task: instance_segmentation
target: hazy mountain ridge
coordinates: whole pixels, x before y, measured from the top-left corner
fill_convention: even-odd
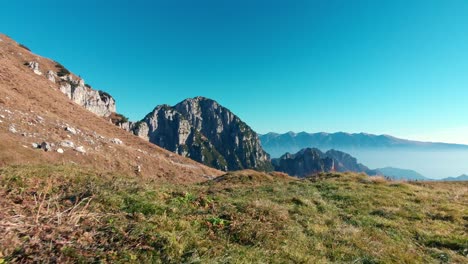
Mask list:
[[[461,175],[457,177],[449,177],[441,179],[441,181],[468,181],[468,175],[464,174],[462,175]]]
[[[376,135],[364,133],[346,133],[342,132],[332,133],[311,133],[303,132],[297,133],[291,132],[280,134],[271,132],[259,136],[261,142],[263,147],[273,158],[278,157],[287,152],[294,153],[304,148],[311,147],[317,148],[321,150],[336,149],[342,150],[355,149],[406,149],[406,148],[419,150],[422,149],[443,149],[468,150],[468,145],[431,142],[425,142],[402,139],[387,135]]]
[[[435,180],[427,177],[426,177],[417,172],[413,170],[396,168],[392,167],[384,167],[386,168],[381,168],[375,169],[375,170],[377,174],[385,176],[393,180],[409,180],[426,181],[430,181]]]

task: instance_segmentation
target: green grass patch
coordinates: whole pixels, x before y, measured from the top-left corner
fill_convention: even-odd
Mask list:
[[[249,172],[231,173],[226,177],[204,184],[178,185],[158,183],[151,179],[99,172],[74,166],[11,166],[0,169],[0,207],[4,208],[0,214],[0,260],[4,262],[35,262],[84,263],[93,262],[118,263],[378,263],[467,263],[467,232],[468,216],[466,184],[434,183],[421,184],[393,183],[380,179],[367,179],[364,175],[348,174],[324,174],[312,179],[298,181],[280,175]]]

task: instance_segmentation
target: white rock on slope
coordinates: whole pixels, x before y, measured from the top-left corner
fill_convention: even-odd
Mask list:
[[[10,125],[9,128],[9,132],[13,133],[17,133],[17,131],[14,125]]]
[[[74,135],[78,133],[77,132],[75,128],[71,127],[66,127],[65,130],[66,131]]]
[[[31,61],[30,63],[29,61],[29,67],[32,69],[34,73],[38,75],[42,75],[42,73],[39,69],[39,63],[35,61]]]
[[[57,74],[54,72],[50,70],[48,72],[47,70],[46,76],[48,80],[54,83],[56,82],[55,79],[57,78]]]
[[[78,146],[80,147],[75,148],[75,152],[76,151],[80,153],[84,153],[82,154],[86,153],[86,151],[83,146]]]
[[[75,146],[73,142],[69,140],[65,140],[60,143],[60,144],[62,147],[73,148],[75,147],[73,146]]]
[[[123,143],[120,139],[116,138],[112,138],[114,139],[111,139],[111,142],[118,145],[122,145]]]

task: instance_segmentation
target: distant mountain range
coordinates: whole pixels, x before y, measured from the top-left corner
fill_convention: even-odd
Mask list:
[[[468,181],[468,175],[464,174],[462,175],[461,175],[457,177],[448,177],[441,180],[443,181]]]
[[[434,180],[429,178],[428,178],[413,170],[396,168],[391,167],[388,167],[384,168],[380,168],[375,170],[376,174],[379,175],[383,175],[393,180],[406,180],[425,181],[429,181]]]
[[[269,153],[271,157],[275,158],[279,157],[285,153],[295,153],[304,148],[317,148],[323,151],[331,149],[345,150],[356,149],[400,149],[423,150],[468,150],[468,145],[441,143],[425,142],[402,139],[387,135],[376,135],[364,133],[353,133],[355,134],[341,132],[333,133],[311,133],[301,132],[299,133],[289,132],[284,134],[270,133],[259,136],[260,140],[265,151]]]
[[[389,167],[374,169],[370,169],[366,166],[358,162],[356,158],[344,152],[336,150],[331,150],[324,152],[316,148],[305,148],[294,154],[287,153],[278,158],[272,159],[272,163],[276,171],[283,172],[301,178],[324,172],[350,172],[365,173],[371,176],[384,176],[392,180],[425,181],[468,181],[468,175],[462,175],[458,177],[450,177],[442,179],[435,179],[429,178],[413,170]]]
[[[424,176],[417,172],[413,170],[396,168],[390,167],[374,169],[376,175],[382,175],[389,178],[393,180],[399,180],[422,181],[468,181],[468,175],[464,174],[457,177],[450,177],[439,179],[434,179]]]

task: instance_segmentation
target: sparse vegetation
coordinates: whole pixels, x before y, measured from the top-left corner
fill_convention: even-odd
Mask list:
[[[20,47],[29,51],[31,51],[28,47],[22,44],[18,44]]]
[[[468,226],[468,185],[464,183],[396,183],[383,180],[369,180],[367,176],[356,174],[323,174],[313,180],[294,180],[282,174],[265,174],[253,171],[233,172],[214,181],[193,185],[180,185],[162,184],[148,178],[137,178],[109,173],[101,173],[73,166],[11,166],[0,169],[0,262],[60,262],[157,263],[331,263],[468,263]]]
[[[64,66],[59,63],[56,63],[55,67],[56,67],[58,71],[57,72],[57,76],[62,77],[70,74],[70,71],[64,67]]]
[[[125,116],[125,115],[117,113],[113,113],[108,117],[110,118],[112,123],[116,125],[120,125],[129,121],[128,117]]]
[[[112,96],[106,92],[101,90],[98,90],[101,100],[107,100],[108,98],[112,98]]]

